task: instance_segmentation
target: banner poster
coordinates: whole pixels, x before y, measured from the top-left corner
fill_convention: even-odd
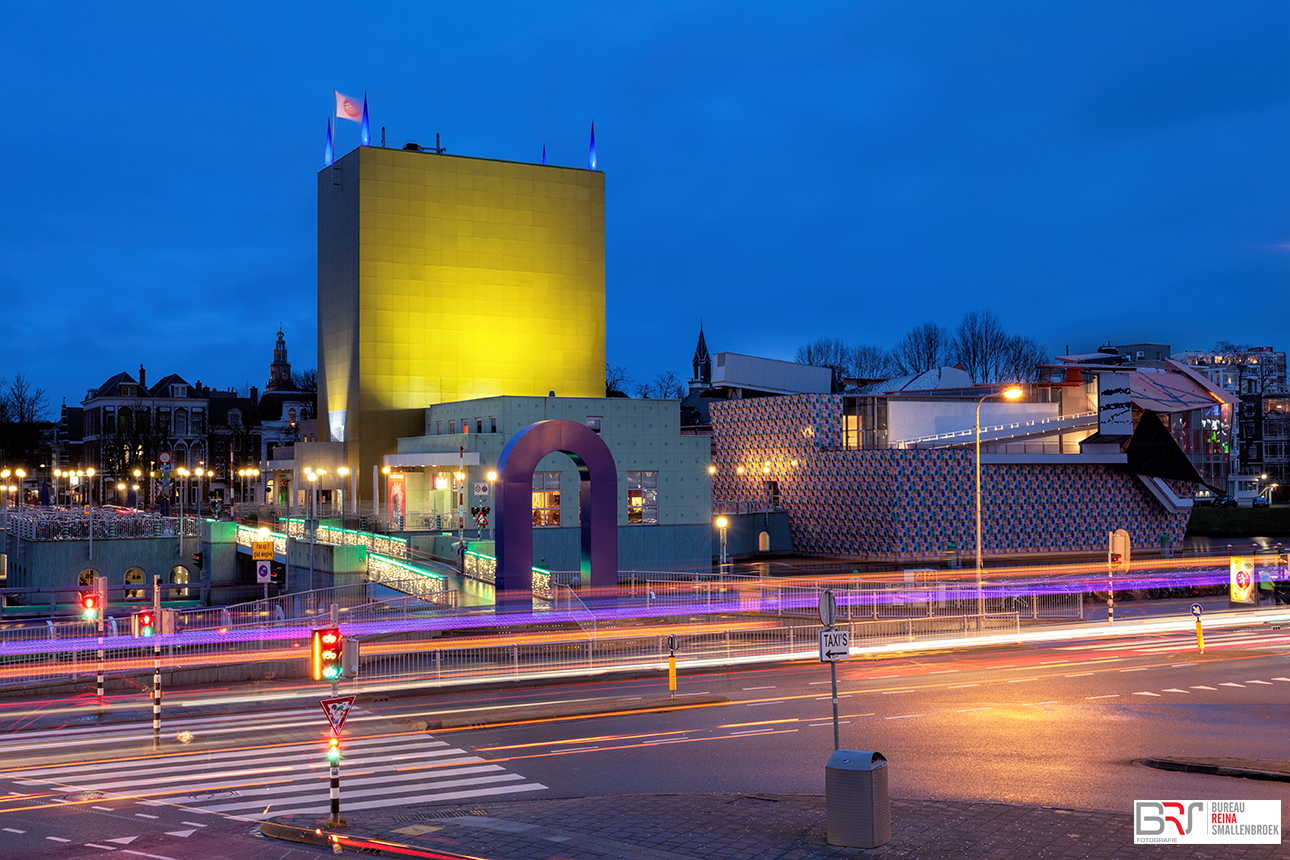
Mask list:
[[[387,507],[390,514],[395,516],[406,517],[406,488],[405,473],[392,473],[388,475],[387,490]]]
[[[1254,604],[1258,601],[1255,590],[1257,585],[1254,579],[1254,572],[1253,557],[1231,556],[1229,562],[1230,586],[1230,595],[1229,599],[1231,603]]]

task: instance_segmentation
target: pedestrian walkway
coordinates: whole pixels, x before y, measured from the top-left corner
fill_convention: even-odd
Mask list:
[[[61,793],[94,792],[103,797],[129,797],[144,805],[169,805],[200,813],[217,813],[256,820],[277,814],[324,814],[329,810],[328,765],[323,733],[315,741],[273,742],[271,750],[264,746],[272,731],[304,725],[299,712],[263,715],[236,723],[212,718],[186,721],[185,731],[214,733],[228,741],[227,733],[240,732],[248,746],[174,752],[117,761],[88,761],[5,770],[4,778],[19,787]],[[403,732],[391,735],[346,739],[343,745],[342,774],[346,807],[353,810],[382,808],[392,804],[455,802],[544,790],[548,787],[428,735]],[[104,746],[145,734],[135,725],[104,737],[104,730],[85,730],[95,735],[41,738],[30,732],[0,744],[0,756],[40,746],[73,748],[101,753]],[[361,724],[366,713],[356,709],[349,721]],[[322,718],[319,714],[306,724],[316,730]]]
[[[377,811],[342,813],[349,826],[335,831],[322,830],[312,816],[279,817],[260,825],[264,835],[323,846],[334,832],[344,853],[363,851],[391,856],[466,856],[504,860],[696,860],[823,860],[848,857],[914,858],[921,860],[961,860],[965,858],[1067,858],[1085,860],[1135,860],[1141,858],[1252,860],[1290,857],[1290,845],[1134,845],[1132,814],[988,803],[911,800],[891,802],[892,838],[888,844],[872,850],[827,845],[824,797],[789,795],[677,794],[483,802],[445,807],[387,807]]]

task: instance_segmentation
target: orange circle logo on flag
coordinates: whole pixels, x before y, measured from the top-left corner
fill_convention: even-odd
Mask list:
[[[352,102],[347,100],[344,104],[343,108],[348,116],[355,117],[359,115],[360,111],[357,105]]]

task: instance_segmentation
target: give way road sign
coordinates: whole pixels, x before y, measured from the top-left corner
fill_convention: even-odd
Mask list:
[[[356,698],[353,694],[349,696],[335,697],[318,700],[334,732],[338,735]]]

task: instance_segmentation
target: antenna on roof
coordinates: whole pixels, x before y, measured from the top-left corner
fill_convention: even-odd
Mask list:
[[[440,145],[440,134],[436,131],[436,141],[435,152],[439,154],[445,153],[446,149]]]

